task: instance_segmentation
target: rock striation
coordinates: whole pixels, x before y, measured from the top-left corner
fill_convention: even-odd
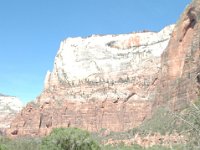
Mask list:
[[[90,131],[98,131],[105,127],[109,131],[122,131],[130,129],[137,126],[147,118],[151,116],[152,110],[161,105],[168,106],[173,110],[179,110],[187,106],[192,101],[198,99],[200,87],[200,0],[194,0],[186,9],[182,15],[176,26],[169,26],[157,33],[153,32],[145,32],[120,35],[104,35],[106,36],[95,35],[85,38],[68,38],[61,43],[60,47],[55,59],[53,71],[46,74],[44,90],[35,102],[28,104],[15,119],[11,124],[11,128],[7,130],[7,134],[14,136],[30,135],[34,136],[39,135],[47,135],[54,127],[66,127],[73,126],[86,129]]]
[[[151,115],[152,107],[152,103],[155,98],[155,86],[157,83],[158,75],[161,65],[161,55],[168,44],[174,25],[169,25],[159,32],[145,32],[116,35],[95,35],[85,38],[69,38],[61,42],[61,44],[55,59],[53,71],[47,73],[45,80],[43,91],[36,101],[28,104],[15,119],[12,123],[11,128],[6,132],[10,135],[15,136],[31,135],[33,136],[40,135],[47,135],[54,127],[67,127],[72,126],[86,129],[90,131],[98,131],[105,128],[111,131],[124,131],[137,126],[145,119]]]
[[[199,99],[200,79],[200,0],[194,0],[186,9],[182,15],[179,21],[175,27],[170,40],[169,44],[166,49],[162,55],[161,69],[158,81],[157,92],[158,93],[156,97],[155,106],[163,105],[167,105],[173,110],[179,110],[185,107],[192,102]]]
[[[133,99],[148,100],[152,93],[148,92],[150,85],[155,79],[160,67],[160,56],[166,47],[172,32],[174,25],[170,25],[159,32],[147,32],[118,35],[104,35],[106,36],[95,35],[85,38],[68,38],[62,42],[55,58],[54,67],[53,71],[47,73],[45,81],[45,87],[44,91],[53,91],[58,87],[63,87],[64,91],[65,99],[76,101],[99,100],[111,99],[115,100],[118,99],[126,101],[128,99]],[[52,100],[52,98],[48,99],[41,96],[38,102],[42,102]]]
[[[8,96],[6,95],[0,94],[0,131],[2,132],[5,128],[9,128],[11,123],[15,116],[22,108],[22,106],[23,106],[21,101],[17,98],[12,96]]]

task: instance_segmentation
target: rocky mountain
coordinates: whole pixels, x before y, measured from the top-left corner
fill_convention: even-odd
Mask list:
[[[10,126],[11,121],[13,120],[16,114],[17,113],[21,110],[23,105],[22,104],[22,103],[17,97],[9,96],[1,94],[0,95],[0,129],[2,129],[9,128]]]
[[[47,73],[45,81],[45,92],[52,92],[58,88],[63,89],[63,95],[65,95],[65,99],[73,101],[102,100],[109,99],[115,101],[119,99],[124,101],[138,99],[143,100],[147,100],[151,97],[153,93],[149,93],[147,87],[155,80],[160,64],[160,56],[167,45],[172,31],[175,25],[172,25],[165,28],[161,31],[157,33],[151,32],[136,33],[120,35],[107,35],[103,36],[95,35],[85,38],[69,38],[61,42],[60,47],[55,59],[53,71]],[[47,98],[43,98],[43,93],[38,101],[40,102],[51,101],[51,97]],[[146,86],[142,85],[146,83]],[[54,98],[57,100],[60,98]]]
[[[55,59],[53,72],[47,72],[44,90],[35,102],[29,103],[16,117],[7,133],[12,136],[32,135],[32,136],[48,134],[54,127],[68,127],[73,126],[86,129],[90,131],[98,131],[102,129],[107,129],[113,131],[124,131],[140,125],[145,119],[151,116],[153,110],[160,105],[168,106],[174,110],[178,110],[188,105],[192,100],[196,100],[199,96],[200,72],[200,27],[200,0],[194,0],[187,8],[176,25],[169,26],[157,33],[153,32],[145,32],[120,35],[104,35],[106,36],[95,35],[85,38],[68,38],[62,42]]]
[[[157,80],[160,67],[160,56],[168,44],[174,25],[169,25],[159,32],[143,32],[118,35],[95,35],[85,38],[69,38],[62,41],[54,62],[54,68],[52,72],[48,72],[46,76],[44,90],[41,95],[37,98],[36,102],[31,103],[26,106],[13,122],[11,128],[8,132],[14,135],[41,135],[48,134],[51,129],[57,127],[65,127],[74,126],[92,131],[98,131],[104,128],[114,131],[122,131],[127,130],[139,125],[143,120],[151,114],[152,102],[155,97],[155,85]]]

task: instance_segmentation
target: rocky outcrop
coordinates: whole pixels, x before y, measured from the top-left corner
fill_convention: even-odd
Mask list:
[[[125,100],[132,100],[136,99],[145,100],[151,99],[153,93],[148,91],[152,90],[150,86],[155,80],[160,66],[160,56],[166,47],[173,29],[174,25],[172,25],[165,28],[161,31],[157,33],[153,32],[136,33],[120,35],[107,35],[103,36],[95,35],[85,38],[69,38],[61,42],[60,47],[55,59],[54,68],[52,72],[48,72],[46,76],[44,92],[37,101],[42,102],[52,100],[52,98],[43,97],[44,94],[51,92],[58,88],[62,91],[65,96],[65,99],[76,101],[99,100],[112,99],[115,101],[116,99]]]
[[[72,126],[86,129],[90,131],[98,131],[105,128],[111,131],[122,131],[130,129],[137,126],[146,118],[151,114],[152,102],[155,97],[155,85],[157,84],[158,74],[160,67],[160,56],[166,47],[172,32],[174,24],[165,28],[161,31],[157,33],[153,32],[145,32],[120,35],[104,35],[106,36],[95,35],[85,38],[69,38],[61,42],[60,48],[55,58],[54,67],[53,71],[47,73],[45,81],[45,86],[44,90],[37,100],[27,105],[15,119],[7,133],[14,136],[27,135],[44,135],[49,133],[54,127],[67,127]]]
[[[193,100],[197,100],[199,96],[200,78],[200,0],[194,0],[186,9],[173,31],[173,26],[167,27],[158,33],[151,32],[135,33],[124,35],[111,35],[101,36],[97,35],[86,38],[70,38],[62,42],[55,60],[53,71],[47,73],[45,81],[45,88],[41,95],[38,97],[36,102],[27,105],[11,124],[11,128],[6,133],[16,136],[21,135],[44,135],[49,133],[54,127],[66,127],[73,126],[86,129],[90,131],[98,131],[103,128],[113,131],[122,131],[130,129],[137,126],[146,118],[150,116],[154,108],[161,105],[167,105],[173,110],[179,110],[185,107]],[[171,38],[168,44],[170,36]]]
[[[98,131],[104,127],[109,131],[122,131],[130,129],[137,126],[146,118],[150,116],[154,108],[161,105],[167,105],[174,110],[179,110],[187,106],[193,100],[197,100],[199,96],[200,80],[200,0],[193,0],[193,2],[188,6],[175,27],[172,35],[173,26],[169,26],[157,33],[151,32],[135,33],[120,35],[110,35],[102,36],[96,35],[85,38],[69,38],[63,41],[55,59],[54,68],[52,72],[48,72],[46,76],[44,90],[35,102],[28,104],[15,119],[7,133],[12,136],[31,135],[47,135],[54,127],[66,127],[73,126],[86,129],[90,131]]]
[[[191,5],[188,6],[175,27],[170,40],[169,44],[166,49],[162,55],[161,69],[157,89],[157,93],[155,105],[156,106],[162,105],[167,103],[169,107],[174,110],[178,110],[183,108],[189,104],[192,100],[197,100],[199,96],[200,78],[200,0],[194,0]]]
[[[13,121],[11,129],[6,132],[12,136],[21,136],[28,135],[26,136],[48,135],[52,128],[63,127],[76,127],[85,129],[96,132],[104,128],[108,129],[111,131],[120,131],[127,130],[131,128],[139,125],[146,117],[151,111],[151,106],[150,102],[137,101],[133,103],[125,103],[121,102],[117,103],[113,103],[112,101],[101,102],[101,101],[94,102],[90,101],[82,103],[83,102],[64,101],[60,102],[55,102],[45,103],[41,106],[37,106],[37,104],[32,103],[27,105],[22,111],[15,119],[15,121]]]
[[[22,103],[18,98],[10,96],[5,96],[7,95],[0,94],[0,132],[2,132],[5,128],[9,128],[11,123],[14,118],[17,112],[18,113],[22,108]]]

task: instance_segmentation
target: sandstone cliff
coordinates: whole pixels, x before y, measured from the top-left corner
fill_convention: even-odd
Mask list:
[[[61,42],[60,48],[55,59],[54,68],[52,72],[48,72],[46,76],[44,92],[39,99],[39,102],[42,102],[52,100],[51,96],[43,98],[44,93],[50,93],[57,89],[62,90],[66,99],[74,101],[101,100],[109,99],[114,101],[119,100],[147,100],[154,94],[148,91],[150,90],[150,85],[155,79],[160,66],[160,56],[167,45],[174,25],[172,25],[167,27],[158,33],[152,32],[137,33],[120,35],[109,35],[103,36],[95,35],[85,38],[69,38]],[[57,100],[60,98],[54,98]]]
[[[157,89],[157,93],[155,105],[156,106],[164,104],[168,104],[168,106],[174,110],[178,110],[183,108],[188,105],[192,101],[197,100],[199,96],[200,78],[200,0],[194,0],[186,9],[179,21],[175,27],[170,40],[169,44],[166,49],[162,55],[161,69],[159,77]]]
[[[35,102],[28,104],[15,119],[12,123],[11,127],[8,131],[8,134],[15,135],[44,135],[49,133],[54,127],[65,127],[74,126],[92,131],[98,131],[104,128],[114,131],[122,131],[130,129],[137,126],[147,117],[151,114],[152,102],[155,98],[155,86],[157,83],[158,74],[160,67],[160,56],[168,44],[174,25],[170,25],[159,32],[146,32],[117,35],[95,35],[85,38],[68,38],[62,42],[55,58],[53,71],[47,73],[45,81],[45,86],[44,90]]]
[[[130,129],[137,126],[146,118],[150,116],[153,108],[162,105],[167,105],[174,110],[182,109],[193,100],[198,100],[200,83],[200,27],[200,0],[194,0],[186,9],[176,26],[169,26],[157,33],[151,32],[147,32],[118,35],[104,35],[106,36],[95,35],[85,38],[69,38],[63,41],[57,54],[55,59],[53,71],[47,73],[45,81],[45,86],[44,90],[35,102],[28,104],[15,119],[7,133],[14,136],[23,135],[44,135],[49,133],[54,127],[65,127],[74,126],[92,131],[98,131],[104,128],[114,131],[122,131]]]
[[[9,128],[12,120],[13,120],[17,112],[18,113],[22,108],[22,104],[20,100],[18,98],[10,96],[5,96],[7,95],[0,94],[0,130],[2,130],[6,128]]]

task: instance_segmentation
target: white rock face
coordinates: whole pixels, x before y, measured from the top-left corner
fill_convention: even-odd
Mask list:
[[[22,104],[22,103],[18,98],[10,96],[7,96],[0,94],[0,129],[6,128],[10,127],[10,124],[16,113],[17,113],[21,110],[23,105]]]
[[[67,84],[71,86],[78,85],[82,84],[86,82],[95,83],[105,83],[109,84],[111,83],[116,85],[121,82],[127,80],[131,80],[130,84],[131,83],[136,84],[135,78],[148,73],[148,77],[158,72],[160,65],[160,57],[162,53],[168,44],[174,25],[171,25],[166,27],[158,33],[154,32],[147,32],[126,34],[116,35],[106,35],[102,36],[98,35],[93,35],[89,37],[85,38],[78,37],[76,38],[69,38],[61,42],[59,50],[55,58],[54,67],[53,71],[47,73],[45,81],[45,89],[51,89],[62,84]],[[118,95],[124,95],[123,98],[130,94],[123,86],[119,87],[123,89],[116,95],[113,91],[107,91],[107,95],[105,97],[109,95],[114,95],[115,98]],[[90,93],[89,97],[104,97],[103,96],[102,93],[96,93],[92,92],[94,93]],[[83,97],[79,96],[78,99],[84,99]],[[74,99],[71,96],[70,99]]]

